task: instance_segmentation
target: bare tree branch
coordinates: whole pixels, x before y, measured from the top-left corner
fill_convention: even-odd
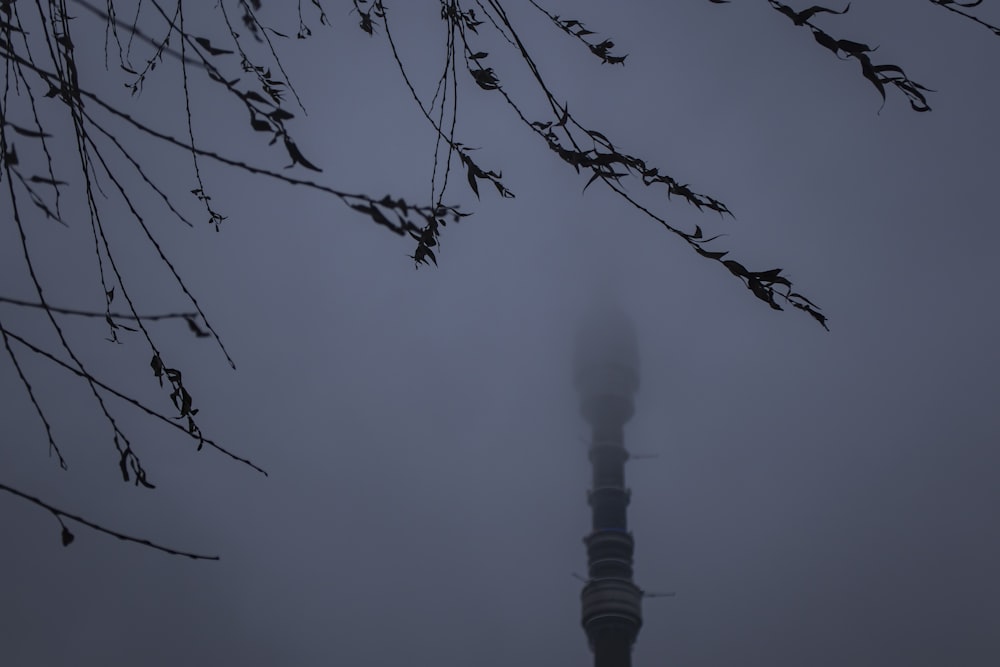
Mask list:
[[[61,538],[63,546],[68,546],[75,540],[75,536],[68,528],[62,519],[67,519],[85,526],[93,530],[116,538],[120,540],[137,544],[175,556],[182,556],[197,560],[220,560],[219,555],[207,555],[176,549],[159,544],[143,538],[138,538],[103,526],[78,515],[58,508],[36,497],[4,484],[0,482],[0,490],[21,498],[50,512],[61,525]]]

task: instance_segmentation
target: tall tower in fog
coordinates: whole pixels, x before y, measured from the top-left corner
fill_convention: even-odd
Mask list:
[[[592,465],[592,487],[587,495],[592,515],[592,531],[584,538],[588,559],[588,579],[581,593],[582,623],[595,659],[595,667],[630,667],[632,647],[642,624],[641,604],[643,592],[633,581],[633,563],[634,541],[627,524],[627,510],[631,491],[625,487],[624,466],[629,456],[624,444],[624,425],[633,414],[633,397],[638,387],[638,352],[634,328],[624,312],[609,302],[592,311],[580,328],[575,350],[574,375],[583,415],[592,428],[588,454]]]

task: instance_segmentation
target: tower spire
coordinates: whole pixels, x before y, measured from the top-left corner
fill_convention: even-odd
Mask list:
[[[603,299],[585,320],[579,331],[575,352],[574,381],[579,394],[582,414],[591,426],[589,456],[592,467],[592,487],[587,495],[592,515],[592,531],[584,538],[588,559],[588,578],[581,592],[582,623],[594,656],[595,667],[630,667],[632,647],[642,624],[641,602],[643,594],[633,581],[634,540],[627,524],[627,510],[631,491],[625,486],[624,467],[629,455],[624,444],[624,425],[634,413],[633,397],[638,387],[638,354],[634,328],[624,312],[611,300]]]

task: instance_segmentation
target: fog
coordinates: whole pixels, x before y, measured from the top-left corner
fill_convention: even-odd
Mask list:
[[[556,97],[622,148],[729,205],[736,220],[650,195],[673,226],[724,234],[717,245],[756,270],[780,267],[829,318],[829,333],[804,313],[771,311],[735,278],[603,188],[560,162],[493,91],[480,90],[462,69],[456,137],[517,196],[504,200],[484,181],[476,199],[457,160],[445,200],[475,214],[443,229],[436,265],[413,267],[414,241],[392,234],[331,197],[201,160],[203,183],[225,220],[217,234],[194,196],[191,154],[128,131],[130,150],[178,195],[195,227],[175,221],[149,194],[147,223],[222,339],[236,370],[210,337],[196,337],[181,319],[148,323],[165,358],[183,371],[205,435],[267,470],[266,477],[113,398],[106,399],[157,489],[122,483],[110,429],[85,383],[21,347],[17,353],[70,468],[61,471],[9,355],[0,360],[0,482],[122,532],[221,560],[195,561],[119,541],[68,522],[77,539],[62,548],[59,523],[47,512],[8,494],[0,494],[0,665],[586,665],[592,661],[580,623],[578,572],[585,572],[589,469],[570,365],[575,319],[593,291],[611,283],[638,330],[641,381],[625,444],[638,457],[626,466],[638,586],[676,597],[646,599],[634,665],[995,665],[1000,659],[1000,433],[995,190],[1000,145],[997,36],[930,3],[856,3],[848,14],[817,19],[835,35],[879,45],[878,56],[930,88],[931,112],[919,114],[890,89],[885,103],[852,61],[839,60],[765,3],[560,2],[545,7],[613,40],[626,66],[604,65],[527,3],[509,1],[508,12]],[[305,106],[288,125],[319,175],[289,162],[201,72],[189,71],[195,134],[208,149],[347,191],[428,202],[435,135],[401,79],[381,26],[369,38],[346,2],[328,3],[328,28],[309,13],[312,38],[297,41],[295,12],[265,2],[261,20],[294,37],[274,43]],[[67,163],[66,227],[25,210],[30,247],[50,304],[102,311],[104,302],[68,124],[63,117],[55,159]],[[104,62],[104,22],[70,2],[81,83],[173,136],[187,136],[180,68],[167,56],[133,97],[122,84],[132,78]],[[173,416],[175,412],[149,367],[150,349],[140,334],[120,330],[115,345],[102,319],[59,318],[93,375]],[[139,313],[189,311],[190,305],[106,180],[106,226]],[[434,4],[388,3],[390,27],[420,97],[430,98],[444,61],[444,28]],[[531,119],[548,117],[523,65],[485,25],[479,39],[504,85],[524,98]],[[36,301],[14,224],[0,225],[0,296]],[[0,302],[2,326],[56,352],[60,345],[43,314]],[[219,9],[207,2],[187,17],[189,30],[224,45]],[[148,34],[166,30],[150,12]],[[28,166],[28,139],[14,136]],[[150,47],[132,46],[141,65]]]

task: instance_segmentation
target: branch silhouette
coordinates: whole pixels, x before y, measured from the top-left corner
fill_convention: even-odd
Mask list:
[[[1000,27],[989,23],[979,18],[973,14],[963,11],[965,9],[976,7],[982,4],[982,0],[970,0],[966,2],[961,2],[957,0],[929,0],[931,3],[973,22],[989,30],[996,36],[1000,36]]]
[[[47,304],[0,296],[0,302],[23,307],[48,310],[54,313],[93,318],[104,318],[108,316],[107,312],[92,311],[58,307]],[[167,313],[137,316],[129,313],[111,312],[110,316],[115,319],[132,320],[140,319],[148,321],[156,321],[176,319],[192,320],[198,316],[198,312],[187,312]]]
[[[173,548],[156,543],[144,538],[138,538],[106,527],[78,515],[56,507],[36,497],[2,483],[0,483],[0,490],[36,505],[48,511],[54,516],[61,526],[61,539],[63,546],[68,546],[75,540],[75,536],[66,525],[64,518],[75,522],[93,530],[116,538],[120,540],[137,544],[175,556],[182,556],[197,560],[220,560],[219,555],[206,555]]]
[[[191,335],[212,340],[232,369],[236,365],[178,266],[155,235],[150,221],[169,220],[193,229],[199,216],[218,233],[228,218],[212,197],[210,164],[249,179],[259,178],[331,197],[346,212],[407,241],[415,267],[438,264],[444,230],[471,215],[448,201],[457,187],[467,187],[481,203],[484,185],[502,199],[513,197],[499,165],[491,164],[457,133],[461,96],[485,90],[548,152],[581,177],[582,190],[606,187],[626,208],[660,226],[695,253],[727,271],[769,308],[800,310],[827,329],[827,315],[779,268],[752,270],[719,245],[735,216],[723,199],[691,186],[677,170],[623,148],[608,129],[592,127],[559,91],[560,82],[547,79],[502,0],[440,0],[430,4],[444,25],[444,59],[434,73],[433,91],[422,92],[400,37],[418,29],[395,20],[394,6],[381,0],[352,0],[342,5],[363,32],[387,47],[418,112],[434,133],[434,146],[428,161],[429,190],[376,195],[349,191],[325,180],[323,165],[302,150],[295,123],[307,107],[279,53],[285,45],[314,37],[313,28],[331,26],[321,0],[278,3],[265,0],[223,0],[215,4],[154,0],[130,7],[130,21],[118,18],[115,1],[55,0],[45,3],[0,2],[0,55],[6,64],[0,110],[0,175],[9,219],[32,291],[25,299],[0,295],[4,318],[0,326],[7,356],[46,433],[50,454],[69,467],[52,434],[53,416],[32,383],[24,356],[41,356],[86,384],[86,395],[104,418],[124,480],[153,489],[136,449],[107,399],[111,396],[180,431],[201,449],[205,445],[265,475],[262,468],[204,435],[196,419],[200,409],[179,365],[164,355],[160,331],[146,326],[153,321],[184,320]],[[928,88],[910,78],[899,65],[874,60],[878,46],[834,36],[822,26],[848,12],[851,6],[796,8],[779,0],[767,0],[767,6],[810,32],[815,42],[842,60],[854,60],[885,106],[888,94],[901,94],[916,112],[930,111]],[[90,237],[81,252],[93,263],[103,310],[52,305],[43,287],[44,262],[29,230],[36,218],[63,226],[83,222]],[[82,342],[65,328],[66,317],[103,319],[111,342],[131,337],[147,350],[150,366],[137,369],[162,390],[163,407],[148,405],[96,378],[78,352]],[[133,283],[143,277],[126,273],[109,220],[118,216],[133,222],[186,305],[179,312],[162,312],[136,300]],[[258,164],[215,149],[195,105],[196,85],[216,89],[232,108],[231,131],[270,152],[275,163]],[[548,26],[561,44],[566,34],[586,48],[576,50],[594,66],[628,64],[616,45],[579,17],[565,18],[544,7],[544,0],[529,0],[531,15]],[[168,67],[179,68],[175,97],[184,102],[184,129],[164,126],[129,107],[129,98],[142,95],[144,84]],[[59,347],[53,351],[15,332],[14,317],[31,310],[41,311]],[[189,183],[157,177],[153,164],[157,151],[183,151]],[[202,558],[115,533],[4,485],[3,489],[81,525],[170,553]],[[1000,35],[1000,30],[972,12],[982,0],[930,0],[933,4]],[[93,45],[104,23],[104,72],[93,71],[77,60],[78,39]],[[692,227],[671,221],[672,205],[680,203],[711,215]],[[125,78],[122,97],[99,94],[98,76]],[[291,20],[295,31],[279,31],[265,21],[264,6]],[[497,48],[512,56],[517,70],[502,73]],[[529,83],[526,94],[508,83],[518,76]],[[640,198],[635,192],[650,192],[652,203]]]

